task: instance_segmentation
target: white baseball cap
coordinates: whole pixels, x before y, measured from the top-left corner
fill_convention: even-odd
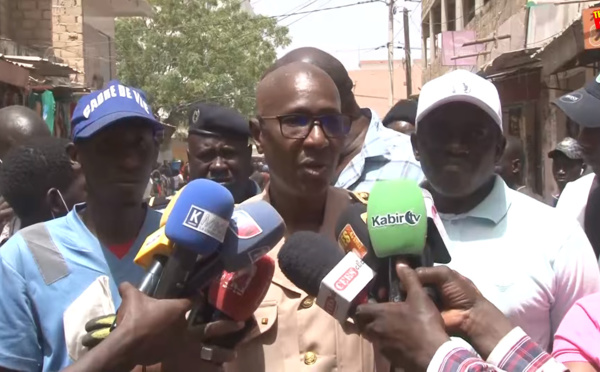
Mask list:
[[[418,101],[418,105],[416,117],[416,127],[418,131],[418,122],[433,110],[448,103],[457,102],[464,102],[472,104],[478,107],[488,114],[496,123],[502,132],[502,112],[500,100],[498,92],[493,83],[475,74],[468,71],[459,69],[450,72],[426,83],[421,89]]]

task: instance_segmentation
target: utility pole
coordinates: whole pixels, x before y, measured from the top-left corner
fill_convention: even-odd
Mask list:
[[[394,60],[394,4],[395,0],[388,0],[389,12],[388,17],[388,65],[390,76],[390,88],[389,101],[390,109],[394,104],[394,68],[393,64]]]
[[[404,38],[405,62],[406,82],[407,100],[412,94],[412,69],[410,40],[409,31],[409,16],[408,9],[405,7],[403,11]]]

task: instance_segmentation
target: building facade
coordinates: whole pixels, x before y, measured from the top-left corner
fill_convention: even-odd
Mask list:
[[[53,135],[60,137],[70,137],[71,131],[70,121],[75,103],[80,96],[91,90],[100,88],[107,82],[116,77],[114,36],[115,30],[114,17],[152,16],[152,9],[146,0],[0,0],[0,107],[11,105],[25,105],[40,113]]]
[[[499,90],[503,108],[504,133],[517,136],[523,141],[526,155],[525,170],[525,183],[549,202],[556,187],[552,174],[552,165],[546,154],[566,135],[575,136],[577,126],[567,122],[566,118],[550,104],[555,98],[567,92],[580,87],[597,73],[598,56],[595,51],[585,51],[585,35],[581,21],[584,10],[597,3],[596,1],[560,4],[558,0],[539,0],[537,6],[527,7],[525,0],[424,0],[423,5],[422,22],[423,78],[425,82],[450,70],[461,68],[477,73],[493,82]],[[593,29],[592,36],[600,36]]]
[[[407,99],[406,74],[405,66],[403,60],[394,60],[394,91],[393,98],[390,97],[390,75],[387,60],[366,60],[359,62],[359,69],[355,70],[350,70],[349,74],[354,84],[353,91],[359,106],[374,109],[381,119],[385,116],[393,104],[402,99]],[[421,87],[422,69],[420,60],[414,60],[412,66],[412,93],[417,95]]]
[[[73,77],[73,81],[87,87],[97,88],[116,76],[114,36],[114,17],[147,16],[152,15],[152,9],[146,0],[0,0],[0,35],[2,39],[2,53],[8,55],[34,55],[44,59],[63,62],[78,72]]]

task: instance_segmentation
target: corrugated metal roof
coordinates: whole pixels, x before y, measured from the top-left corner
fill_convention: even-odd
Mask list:
[[[36,74],[43,76],[48,76],[67,77],[72,74],[77,74],[82,73],[81,71],[74,69],[68,65],[63,63],[54,62],[44,58],[35,56],[23,56],[1,55],[0,53],[0,58],[7,61],[31,70],[34,70]]]

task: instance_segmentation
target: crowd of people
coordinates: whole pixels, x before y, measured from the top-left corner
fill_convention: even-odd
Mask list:
[[[256,372],[337,371],[352,372],[395,371],[561,371],[584,372],[600,370],[600,228],[600,189],[596,178],[600,171],[600,130],[592,114],[600,109],[600,83],[594,81],[555,102],[557,107],[582,127],[578,139],[564,138],[549,155],[559,192],[549,206],[523,182],[524,151],[520,139],[503,135],[502,108],[497,89],[490,81],[464,70],[452,71],[423,85],[418,102],[400,101],[381,121],[373,110],[358,106],[349,74],[336,58],[316,48],[299,48],[278,59],[256,84],[256,115],[249,119],[232,109],[208,103],[195,104],[189,111],[188,162],[171,174],[156,164],[162,128],[140,90],[112,80],[106,87],[81,98],[73,114],[71,142],[51,137],[43,120],[28,108],[13,106],[0,109],[0,219],[3,229],[0,251],[0,371],[233,371]],[[168,199],[188,181],[208,178],[228,188],[237,204],[263,200],[272,205],[285,221],[286,235],[268,255],[275,259],[286,238],[298,231],[314,231],[336,242],[335,227],[342,213],[352,204],[365,203],[372,186],[381,180],[411,179],[430,192],[447,234],[451,262],[447,265],[413,269],[398,261],[395,271],[407,295],[405,302],[360,304],[354,317],[341,323],[315,304],[315,299],[299,288],[277,267],[266,297],[248,322],[212,321],[190,328],[185,318],[198,299],[156,300],[135,289],[146,272],[133,260],[147,236],[157,230]],[[93,349],[82,346],[89,320],[116,313],[118,326]],[[148,199],[156,171],[173,179],[172,192],[163,192],[163,202]],[[227,347],[219,341],[251,324],[243,339]],[[423,288],[434,285],[442,299],[437,307]],[[265,158],[253,161],[252,143]]]

